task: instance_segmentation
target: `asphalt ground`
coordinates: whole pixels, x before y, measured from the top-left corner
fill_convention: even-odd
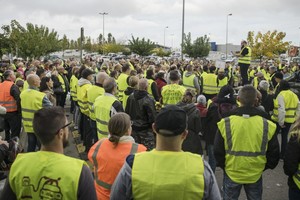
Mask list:
[[[266,170],[263,174],[263,200],[288,200],[288,194],[287,177],[283,171],[283,163],[281,160],[274,170]],[[86,160],[87,156],[84,152],[85,149],[83,145],[77,130],[74,130],[73,124],[70,127],[69,142],[69,146],[65,148],[65,155],[72,157]],[[223,170],[217,167],[215,175],[221,192],[222,192]],[[23,131],[20,136],[20,142],[24,149],[27,149],[27,134]],[[242,188],[241,194],[239,200],[247,200],[244,190]],[[67,105],[66,110],[68,115],[69,121],[72,121],[72,114],[69,113],[69,108]],[[2,190],[5,182],[3,179],[0,183],[0,194]],[[4,139],[4,132],[1,132],[0,135]],[[203,157],[207,160],[206,156]],[[280,141],[280,136],[279,139]]]

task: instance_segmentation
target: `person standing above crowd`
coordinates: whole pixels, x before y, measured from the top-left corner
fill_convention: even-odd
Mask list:
[[[217,162],[217,166],[221,167],[224,171],[223,191],[224,193],[223,200],[238,200],[242,186],[244,186],[246,194],[248,200],[262,200],[262,174],[265,169],[273,169],[277,166],[279,159],[279,145],[276,133],[276,126],[274,123],[267,119],[268,115],[254,107],[257,100],[257,90],[252,86],[248,85],[241,88],[238,95],[238,99],[241,105],[242,106],[233,110],[224,118],[218,123],[218,131],[216,135],[214,146],[214,154]]]
[[[0,83],[0,105],[6,108],[6,113],[7,114],[3,115],[5,127],[5,139],[8,140],[14,137],[19,137],[21,130],[22,123],[21,122],[21,116],[20,95],[20,91],[18,87],[14,84],[15,78],[16,78],[13,71],[9,70],[8,70],[3,73],[4,82]]]
[[[81,160],[73,158],[63,155],[64,147],[67,147],[69,133],[68,126],[72,123],[68,123],[64,110],[60,107],[41,108],[34,114],[33,125],[34,132],[41,142],[41,151],[32,153],[18,154],[18,155],[12,166],[7,180],[0,198],[9,200],[29,198],[30,199],[42,199],[54,194],[56,199],[62,199],[95,200],[96,196],[92,175],[87,165]]]
[[[248,84],[248,69],[250,65],[251,61],[251,57],[252,53],[251,49],[248,45],[247,47],[247,41],[243,40],[241,43],[241,52],[234,54],[239,57],[238,64],[240,68],[242,81],[242,85],[244,85]]]
[[[152,126],[153,130],[156,134],[156,149],[152,151],[148,152],[139,153],[135,155],[129,155],[126,160],[113,185],[111,195],[111,200],[140,199],[193,199],[222,200],[215,177],[209,166],[200,155],[189,153],[191,152],[183,152],[181,148],[182,144],[188,133],[187,128],[187,116],[184,110],[174,105],[170,105],[163,108],[156,118],[155,122]]]
[[[96,144],[93,145],[88,154],[88,157],[94,167],[95,182],[95,186],[97,194],[97,198],[103,200],[109,199],[110,195],[111,187],[121,168],[124,163],[127,156],[139,152],[146,151],[146,149],[143,145],[137,144],[131,136],[131,123],[129,115],[125,113],[118,113],[111,117],[108,123],[109,138],[99,140]]]

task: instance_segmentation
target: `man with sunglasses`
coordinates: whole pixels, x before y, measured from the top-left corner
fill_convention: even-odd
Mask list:
[[[60,107],[41,108],[34,114],[33,127],[34,131],[41,143],[41,151],[23,154],[19,154],[11,168],[11,170],[0,199],[24,199],[22,198],[34,199],[96,199],[96,195],[92,175],[87,165],[85,165],[84,161],[63,155],[63,149],[67,146],[69,133],[68,126],[72,123],[68,123],[64,110]]]

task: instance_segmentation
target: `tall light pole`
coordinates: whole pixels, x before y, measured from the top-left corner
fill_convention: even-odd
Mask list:
[[[165,47],[165,35],[166,29],[169,27],[167,26],[165,27],[164,28],[164,49]]]
[[[228,14],[227,13],[226,27],[226,58],[227,60],[228,48],[228,17],[233,15],[232,14],[232,13]]]
[[[103,30],[102,41],[102,45],[104,45],[104,16],[109,14],[105,12],[100,13],[102,12],[98,13],[103,16]],[[105,46],[102,46],[103,52],[104,55],[104,48],[103,47]]]
[[[182,33],[181,48],[181,60],[183,60],[183,49],[184,43],[183,45],[184,35],[184,17],[185,13],[184,15],[185,11],[185,0],[183,0],[183,5],[182,20]]]

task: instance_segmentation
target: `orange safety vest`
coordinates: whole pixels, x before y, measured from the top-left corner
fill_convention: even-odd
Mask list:
[[[89,160],[93,163],[94,167],[94,175],[97,198],[103,200],[110,200],[110,191],[113,183],[125,161],[126,157],[131,154],[136,154],[134,153],[146,151],[146,149],[143,145],[129,142],[121,142],[116,146],[111,142],[107,139],[102,139],[92,146],[88,154]]]
[[[1,105],[6,108],[7,112],[13,112],[17,111],[17,103],[13,96],[10,95],[10,92],[12,85],[15,83],[11,81],[5,81],[2,83],[0,83],[0,105]]]

